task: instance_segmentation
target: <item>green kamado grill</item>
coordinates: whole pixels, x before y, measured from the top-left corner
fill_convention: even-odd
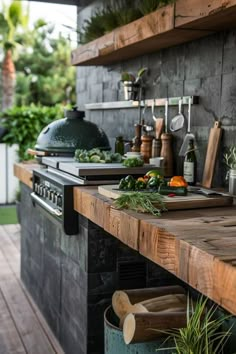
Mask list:
[[[109,141],[104,131],[95,124],[84,119],[86,112],[77,110],[77,106],[72,109],[74,110],[65,110],[65,118],[54,121],[44,128],[39,135],[35,146],[35,150],[32,150],[37,157],[48,156],[56,156],[73,157],[76,149],[87,149],[98,148],[102,150],[110,150],[110,146]]]

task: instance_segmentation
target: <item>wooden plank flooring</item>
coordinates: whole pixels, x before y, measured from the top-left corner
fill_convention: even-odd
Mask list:
[[[58,343],[39,310],[28,293],[20,279],[20,225],[1,225],[0,228],[0,354],[63,354],[63,351]]]

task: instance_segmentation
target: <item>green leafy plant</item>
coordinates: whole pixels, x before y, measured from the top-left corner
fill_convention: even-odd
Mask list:
[[[126,72],[122,72],[121,75],[121,81],[130,81],[134,83],[135,84],[139,84],[141,81],[143,76],[148,70],[148,68],[146,67],[142,67],[138,72],[136,78],[132,73]]]
[[[207,300],[202,297],[194,304],[191,300],[188,299],[187,312],[187,324],[185,328],[175,329],[168,331],[163,331],[164,333],[169,335],[166,341],[170,340],[174,342],[174,346],[168,349],[173,351],[173,353],[182,354],[218,354],[223,353],[223,349],[231,333],[231,328],[225,331],[221,330],[225,321],[232,316],[227,315],[217,316],[218,307],[214,305],[208,309],[207,306]],[[157,351],[161,352],[165,348],[158,348]]]
[[[138,4],[138,7],[143,16],[154,11],[161,7],[168,5],[168,4],[173,2],[176,0],[140,0]]]
[[[17,107],[10,109],[1,114],[1,124],[6,128],[8,132],[3,138],[4,142],[10,145],[15,144],[19,144],[19,149],[18,153],[20,161],[30,159],[30,157],[27,153],[27,149],[34,147],[36,141],[39,134],[43,128],[54,120],[63,117],[63,106],[48,107],[38,106],[33,105],[27,106]]]
[[[158,193],[137,192],[134,192],[130,193],[125,193],[121,195],[114,201],[114,205],[119,209],[130,209],[138,212],[151,213],[152,215],[159,216],[161,215],[161,211],[165,209],[165,205],[163,201],[163,196],[162,196]]]
[[[91,17],[90,19],[84,21],[82,28],[79,32],[79,42],[83,44],[87,43],[111,31],[116,28],[127,24],[138,19],[162,6],[167,5],[175,0],[139,0],[135,2],[132,0],[106,0],[102,9],[97,10]]]
[[[236,146],[231,146],[228,150],[223,156],[224,157],[224,161],[226,165],[229,169],[236,169]]]

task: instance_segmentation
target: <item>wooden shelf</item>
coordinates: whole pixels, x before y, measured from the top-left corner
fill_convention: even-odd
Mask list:
[[[127,60],[142,55],[158,51],[158,50],[180,44],[203,37],[223,29],[236,28],[236,0],[214,0],[177,0],[176,4],[171,4],[124,26],[120,27],[109,33],[87,44],[81,46],[72,52],[71,59],[72,65],[107,65],[120,61]]]

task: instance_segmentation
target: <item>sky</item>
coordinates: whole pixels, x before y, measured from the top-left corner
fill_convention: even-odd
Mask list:
[[[40,18],[44,19],[47,23],[51,23],[55,25],[55,34],[61,32],[66,38],[70,35],[72,42],[72,46],[75,47],[77,46],[76,41],[76,33],[70,30],[63,26],[64,25],[69,26],[76,29],[76,12],[77,14],[76,6],[55,4],[41,2],[21,0],[22,4],[30,7],[30,25],[32,25],[36,20]],[[0,0],[0,9],[2,3],[9,5],[11,2],[11,0]]]

